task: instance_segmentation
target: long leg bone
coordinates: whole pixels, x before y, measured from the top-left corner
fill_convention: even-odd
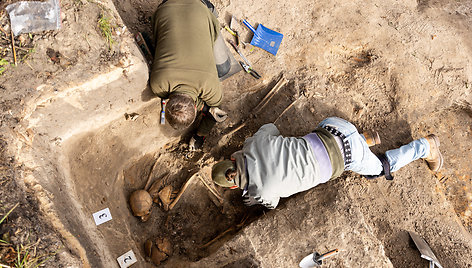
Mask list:
[[[252,111],[252,114],[257,114],[272,98],[288,81],[285,77],[281,77],[276,84],[265,96],[259,103]],[[221,137],[220,141],[218,143],[219,146],[223,146],[232,135],[241,129],[246,126],[246,125],[249,121],[249,119],[242,123],[237,127],[228,133]]]
[[[152,175],[159,161],[160,157],[161,156],[158,156],[155,162],[152,167],[148,176],[148,178],[145,186],[144,189],[145,190],[147,191],[152,177]]]
[[[177,196],[169,206],[169,210],[172,210],[173,208],[177,203],[194,178],[197,177],[198,173],[196,173],[192,175],[182,187]]]
[[[200,248],[205,248],[209,246],[223,237],[228,233],[240,229],[246,222],[249,218],[249,214],[246,214],[242,219],[240,223],[239,223],[234,226],[229,227],[228,229],[216,236],[216,237],[205,244],[199,247]]]
[[[232,226],[225,231],[216,236],[215,238],[203,245],[198,248],[205,248],[209,246],[220,239],[228,233],[235,230],[236,229],[235,226]]]
[[[299,97],[284,109],[277,118],[274,122],[275,125],[278,125],[276,124],[279,119],[289,110],[296,104],[298,100],[300,100],[303,96],[304,95],[300,95]]]
[[[253,113],[255,114],[259,112],[273,97],[288,81],[287,79],[282,76],[276,84],[266,95],[257,106],[253,109]]]
[[[203,183],[206,187],[218,200],[221,204],[222,204],[224,200],[220,194],[215,191],[211,186],[207,184],[204,178],[201,177],[206,177],[205,175],[201,174],[202,175],[198,175],[199,180]]]

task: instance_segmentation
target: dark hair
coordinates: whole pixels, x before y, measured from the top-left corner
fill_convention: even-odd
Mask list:
[[[189,96],[185,94],[175,93],[170,95],[169,99],[166,106],[165,117],[169,124],[175,129],[183,129],[188,127],[192,124],[195,119],[196,115],[196,110],[194,100]]]
[[[230,169],[226,170],[225,174],[225,178],[229,181],[234,181],[234,180],[237,175],[237,170],[234,168],[228,168]]]

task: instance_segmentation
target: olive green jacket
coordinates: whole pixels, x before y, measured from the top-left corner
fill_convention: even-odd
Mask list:
[[[156,49],[150,79],[150,84],[153,92],[163,99],[168,98],[171,93],[183,93],[189,95],[195,102],[198,109],[202,107],[204,102],[209,106],[219,106],[222,99],[222,92],[214,59],[213,46],[219,31],[219,22],[207,7],[202,4],[200,0],[169,0],[158,7],[154,15],[153,27],[156,44]]]

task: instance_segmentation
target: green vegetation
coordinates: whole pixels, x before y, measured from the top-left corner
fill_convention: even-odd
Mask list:
[[[1,256],[6,258],[1,261],[6,261],[8,265],[0,263],[0,267],[30,268],[36,268],[42,265],[49,259],[54,256],[58,252],[48,253],[40,256],[36,256],[36,247],[39,242],[34,243],[26,246],[22,245],[17,245],[15,249],[9,241],[9,236],[4,234],[0,242],[0,247],[4,247],[8,248],[6,256]],[[19,203],[18,203],[10,209],[2,218],[0,221],[0,224],[2,224],[12,212],[16,208],[18,207]]]
[[[0,221],[0,224],[4,223],[3,222],[8,216],[19,204],[18,202],[14,207],[9,210],[7,214],[6,213]]]
[[[14,263],[15,267],[16,268],[36,268],[40,266],[46,262],[49,259],[55,255],[56,255],[56,252],[52,253],[44,254],[45,255],[35,256],[31,255],[31,251],[35,252],[35,245],[24,246],[22,245],[18,246],[17,244],[16,251],[16,259]]]
[[[110,18],[102,14],[101,14],[99,19],[98,22],[98,26],[102,34],[105,38],[109,46],[109,50],[113,49],[112,48],[113,43],[115,42],[112,35],[113,29],[113,27],[110,21]]]
[[[4,70],[5,72],[7,68],[10,64],[9,61],[6,60],[2,58],[0,58],[0,75],[3,74]],[[1,225],[1,221],[0,223]]]

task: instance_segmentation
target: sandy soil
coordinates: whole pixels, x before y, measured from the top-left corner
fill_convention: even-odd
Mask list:
[[[98,28],[96,22],[101,14],[111,15],[103,4],[88,4],[84,1],[61,1],[61,12],[62,26],[61,31],[50,31],[41,33],[23,34],[14,39],[18,65],[14,67],[14,59],[11,46],[10,28],[6,5],[17,1],[8,0],[0,2],[0,25],[4,31],[1,31],[0,58],[9,62],[0,78],[0,88],[2,96],[0,103],[1,117],[2,148],[0,162],[1,167],[0,208],[2,217],[17,204],[17,206],[1,226],[2,240],[9,243],[1,245],[0,263],[8,265],[20,265],[16,259],[24,260],[29,268],[40,264],[49,267],[80,267],[80,261],[75,252],[71,254],[72,249],[64,243],[64,237],[60,235],[46,212],[48,209],[39,205],[37,186],[33,187],[26,179],[34,170],[25,169],[23,164],[18,162],[19,150],[32,149],[34,132],[22,130],[22,118],[36,107],[30,104],[49,94],[57,94],[57,88],[66,86],[61,81],[69,81],[68,76],[86,80],[107,69],[112,65],[119,64],[118,59],[120,40],[115,31],[115,46],[110,51]],[[94,27],[84,27],[88,20],[93,21]],[[113,17],[109,17],[115,26],[119,27]],[[44,91],[36,89],[41,85],[45,86]]]
[[[298,1],[282,2],[246,0],[240,1],[219,0],[215,2],[221,24],[228,24],[230,15],[248,19],[253,24],[261,24],[284,34],[283,44],[275,57],[259,49],[244,48],[243,51],[263,78],[259,81],[242,72],[223,82],[225,98],[222,107],[230,113],[230,118],[216,128],[208,139],[202,152],[188,153],[185,135],[152,154],[137,156],[127,140],[156,125],[159,107],[151,107],[140,112],[142,116],[134,123],[123,118],[96,132],[91,132],[67,142],[64,147],[80,201],[86,211],[93,212],[99,202],[113,204],[121,220],[101,233],[117,255],[122,249],[116,234],[128,232],[134,235],[129,243],[140,249],[138,267],[151,267],[143,256],[142,245],[146,239],[168,238],[173,246],[173,255],[165,265],[172,267],[196,261],[199,267],[292,267],[312,250],[325,251],[335,246],[343,249],[340,254],[326,262],[326,267],[420,267],[426,264],[412,245],[405,231],[415,231],[427,240],[444,267],[472,267],[472,186],[471,171],[472,99],[470,92],[472,73],[472,4],[468,1],[329,1]],[[194,173],[200,171],[208,176],[208,166],[242,147],[243,141],[265,123],[274,121],[284,135],[295,136],[308,133],[326,116],[340,116],[356,124],[360,130],[375,129],[380,133],[382,144],[373,148],[374,152],[382,152],[431,133],[439,135],[445,160],[444,170],[435,174],[428,171],[424,162],[417,161],[397,172],[393,183],[382,180],[370,181],[350,173],[317,188],[284,200],[276,211],[243,207],[238,191],[218,190],[226,202],[219,204],[199,181],[194,182],[173,211],[165,212],[155,204],[150,221],[144,224],[131,215],[126,200],[132,191],[143,188],[155,160],[160,163],[151,177],[177,189]],[[111,51],[97,28],[87,27],[86,20],[96,20],[105,9],[95,2],[63,0],[63,30],[25,36],[26,46],[36,48],[17,68],[10,67],[0,78],[1,92],[1,145],[0,216],[20,201],[20,206],[1,227],[0,234],[14,234],[10,241],[12,250],[2,245],[2,262],[11,263],[7,250],[14,252],[15,245],[37,243],[38,256],[58,252],[45,262],[47,267],[78,266],[74,250],[69,256],[63,237],[54,231],[24,180],[28,173],[15,159],[18,140],[27,139],[21,129],[24,111],[29,109],[28,103],[44,93],[33,90],[40,84],[54,85],[70,76],[86,79],[120,62],[119,36],[114,31],[117,43]],[[150,33],[150,17],[160,1],[140,0],[113,1],[127,29]],[[251,114],[252,110],[281,77],[289,81],[259,114]],[[60,62],[51,60],[47,48],[59,51],[63,57]],[[114,176],[124,159],[130,159],[120,178]],[[227,235],[211,245],[204,245],[228,229]],[[247,42],[252,36],[244,27],[237,26]],[[5,16],[0,21],[2,27],[7,28],[8,22]],[[2,38],[1,45],[7,47],[8,41]],[[245,127],[232,133],[243,122]],[[146,146],[146,139],[135,142]],[[12,61],[7,51],[2,55]],[[97,255],[95,247],[89,255]]]

